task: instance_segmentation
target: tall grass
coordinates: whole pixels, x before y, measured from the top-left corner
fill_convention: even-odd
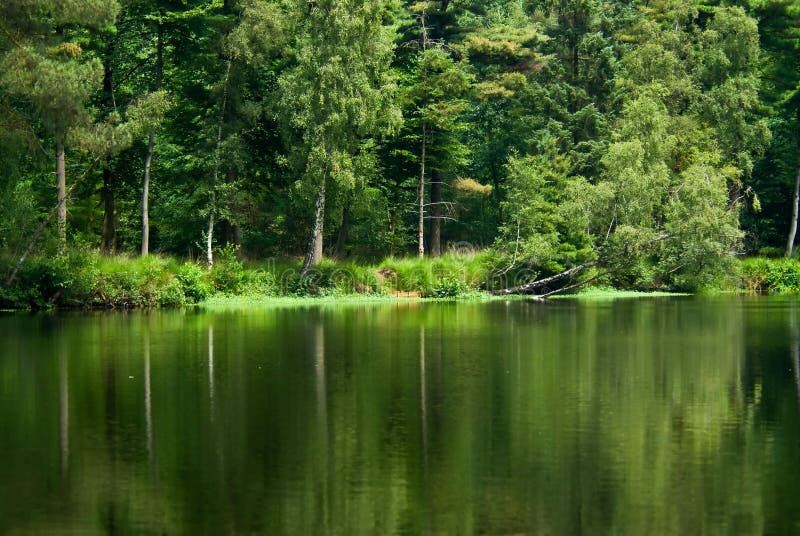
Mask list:
[[[772,259],[759,257],[746,259],[741,262],[742,276],[742,287],[751,292],[782,294],[791,294],[800,293],[800,261],[793,259]]]
[[[145,258],[122,256],[105,257],[92,250],[75,251],[57,258],[34,257],[25,262],[12,284],[0,286],[0,309],[37,309],[57,307],[106,307],[111,308],[179,306],[198,303],[212,297],[238,297],[251,301],[305,297],[343,298],[352,296],[444,298],[461,297],[490,289],[512,287],[536,277],[538,273],[524,268],[508,269],[509,260],[489,251],[466,254],[449,253],[437,259],[388,257],[378,264],[325,260],[301,277],[301,264],[298,260],[243,261],[238,258],[234,249],[228,248],[218,252],[214,266],[210,271],[200,264],[154,255]],[[754,258],[741,262],[742,287],[754,292],[800,292],[800,262],[793,260]],[[13,259],[0,257],[0,277],[5,279],[16,263]]]
[[[297,261],[244,262],[237,257],[234,249],[226,248],[218,252],[213,268],[209,270],[198,264],[155,255],[146,257],[102,256],[97,251],[77,250],[57,258],[35,257],[26,261],[11,285],[0,287],[0,308],[21,309],[38,309],[56,307],[102,307],[113,308],[178,306],[200,302],[212,296],[243,297],[258,299],[273,297],[340,297],[357,295],[372,296],[406,295],[411,296],[445,298],[463,295],[483,286],[488,276],[485,259],[478,255],[446,255],[438,259],[390,258],[376,265],[325,260],[301,277],[301,264]],[[14,259],[0,257],[0,277],[5,277],[13,269]]]

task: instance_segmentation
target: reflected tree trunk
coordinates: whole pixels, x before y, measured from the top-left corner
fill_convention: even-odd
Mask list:
[[[59,351],[59,403],[60,409],[59,428],[61,472],[62,478],[66,479],[68,475],[70,452],[69,423],[70,418],[69,411],[69,389],[68,362],[66,346],[66,341],[61,339]]]
[[[427,409],[427,391],[426,370],[425,347],[425,335],[424,326],[420,326],[419,337],[420,356],[419,360],[420,392],[421,433],[422,437],[423,461],[425,468],[428,464]]]
[[[331,490],[330,451],[330,445],[328,429],[328,408],[325,354],[324,329],[321,319],[317,318],[314,328],[314,345],[315,375],[317,406],[317,424],[321,439],[321,455],[319,460],[322,473],[322,483],[321,487],[322,500],[321,519],[322,527],[321,533],[330,533],[330,510]]]
[[[798,409],[800,412],[800,328],[798,325],[797,312],[797,308],[796,304],[792,304],[790,311],[790,345],[791,359],[794,371],[794,376]]]
[[[208,330],[208,383],[210,407],[210,417],[213,423],[215,419],[215,393],[214,370],[214,341],[213,326],[209,325]]]
[[[153,432],[152,407],[151,377],[150,356],[150,346],[149,333],[146,331],[144,335],[144,404],[146,427],[146,445],[148,456],[148,460],[151,470],[154,470]]]

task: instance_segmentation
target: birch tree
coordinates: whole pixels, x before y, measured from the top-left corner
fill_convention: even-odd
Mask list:
[[[305,275],[312,266],[322,260],[326,200],[331,188],[348,189],[354,187],[353,160],[365,139],[379,134],[399,121],[399,116],[392,103],[393,84],[389,75],[389,67],[393,52],[393,32],[387,25],[386,3],[375,0],[321,0],[313,3],[297,2],[294,6],[296,63],[280,78],[281,106],[294,148],[293,167],[315,199],[312,229],[302,271]]]

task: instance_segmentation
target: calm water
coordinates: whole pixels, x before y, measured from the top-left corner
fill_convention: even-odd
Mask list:
[[[223,311],[0,316],[0,534],[632,534],[787,534],[800,532],[800,396],[800,302],[772,299],[699,300],[676,298],[590,303],[395,304]]]

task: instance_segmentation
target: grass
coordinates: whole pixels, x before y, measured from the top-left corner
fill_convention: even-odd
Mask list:
[[[56,258],[36,257],[27,260],[11,285],[0,286],[0,309],[99,308],[172,307],[208,302],[210,308],[224,304],[300,304],[314,298],[317,302],[380,301],[407,299],[439,299],[484,300],[489,295],[478,290],[490,273],[484,255],[448,255],[435,259],[407,259],[389,258],[378,264],[363,264],[325,260],[301,278],[299,261],[246,262],[239,259],[233,249],[227,248],[218,252],[213,269],[209,270],[199,264],[156,255],[144,258],[119,255],[106,257],[92,250],[77,250]],[[10,274],[15,263],[13,259],[0,257],[0,274]]]
[[[616,289],[608,287],[590,287],[573,294],[555,295],[550,299],[577,299],[587,301],[607,301],[619,299],[642,298],[665,297],[687,296],[691,294],[683,293],[656,291],[646,291],[624,290]]]
[[[374,304],[399,303],[431,303],[444,302],[477,303],[509,298],[496,296],[482,291],[476,291],[453,297],[443,298],[398,296],[390,294],[358,295],[360,294],[316,296],[267,296],[263,297],[245,296],[225,296],[219,295],[213,296],[198,304],[200,308],[212,310],[240,309],[247,308],[269,307],[328,306]]]
[[[325,260],[304,276],[300,276],[300,261],[262,262],[240,260],[233,249],[227,248],[218,253],[214,267],[210,270],[199,264],[156,255],[144,258],[121,256],[104,257],[95,251],[78,250],[56,258],[36,257],[27,260],[11,285],[0,286],[0,309],[6,310],[62,308],[104,308],[171,307],[200,304],[208,308],[233,308],[260,306],[299,306],[309,304],[328,304],[447,300],[484,301],[493,299],[486,289],[513,287],[537,274],[523,271],[507,275],[504,261],[490,251],[464,255],[448,254],[436,259],[403,258],[391,257],[374,264]],[[782,294],[800,294],[800,262],[794,260],[754,258],[742,261],[737,267],[743,291]],[[591,287],[572,294],[551,296],[555,299],[575,299],[593,301],[685,295],[669,292],[645,292],[604,287]],[[11,273],[15,259],[0,257],[0,276]]]

